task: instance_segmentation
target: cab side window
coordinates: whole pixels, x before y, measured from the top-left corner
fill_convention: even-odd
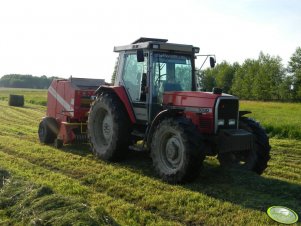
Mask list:
[[[144,82],[145,82],[143,76],[147,71],[147,60],[146,56],[144,62],[137,62],[137,55],[133,53],[134,54],[126,54],[125,57],[123,72],[123,78],[124,84],[128,93],[130,97],[133,102],[144,101],[146,100],[141,100]]]

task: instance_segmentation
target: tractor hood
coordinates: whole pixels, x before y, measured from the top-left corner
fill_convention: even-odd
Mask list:
[[[212,109],[213,108],[217,98],[222,96],[232,98],[230,97],[236,98],[236,97],[226,94],[214,94],[211,92],[206,92],[192,91],[194,92],[188,91],[175,91],[171,92],[165,92],[163,96],[163,105],[173,106],[184,107],[208,108]]]

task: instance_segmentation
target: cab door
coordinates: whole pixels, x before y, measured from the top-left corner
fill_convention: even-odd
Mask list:
[[[137,62],[137,52],[129,52],[124,54],[124,61],[122,75],[122,79],[126,90],[129,97],[130,98],[137,121],[138,124],[146,124],[148,120],[148,113],[147,106],[146,102],[148,98],[147,85],[147,76],[148,58],[146,53],[143,62]]]

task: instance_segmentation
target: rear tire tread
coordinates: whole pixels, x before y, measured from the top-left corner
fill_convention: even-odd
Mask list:
[[[88,122],[88,139],[91,146],[92,152],[98,157],[104,160],[111,161],[116,161],[122,159],[126,155],[128,151],[128,147],[130,143],[130,133],[131,135],[129,118],[127,117],[128,115],[123,105],[117,96],[113,93],[104,93],[99,95],[92,105],[89,113]],[[96,119],[97,115],[95,111],[99,111],[100,108],[107,108],[110,112],[112,117],[113,123],[113,131],[112,140],[108,147],[100,147],[102,144],[96,142],[95,134],[95,130],[101,128],[97,128],[94,122]],[[101,148],[105,148],[107,150],[100,150]]]

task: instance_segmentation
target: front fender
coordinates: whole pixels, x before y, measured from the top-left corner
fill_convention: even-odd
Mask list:
[[[239,118],[240,118],[245,115],[248,114],[253,113],[250,111],[239,111]]]

